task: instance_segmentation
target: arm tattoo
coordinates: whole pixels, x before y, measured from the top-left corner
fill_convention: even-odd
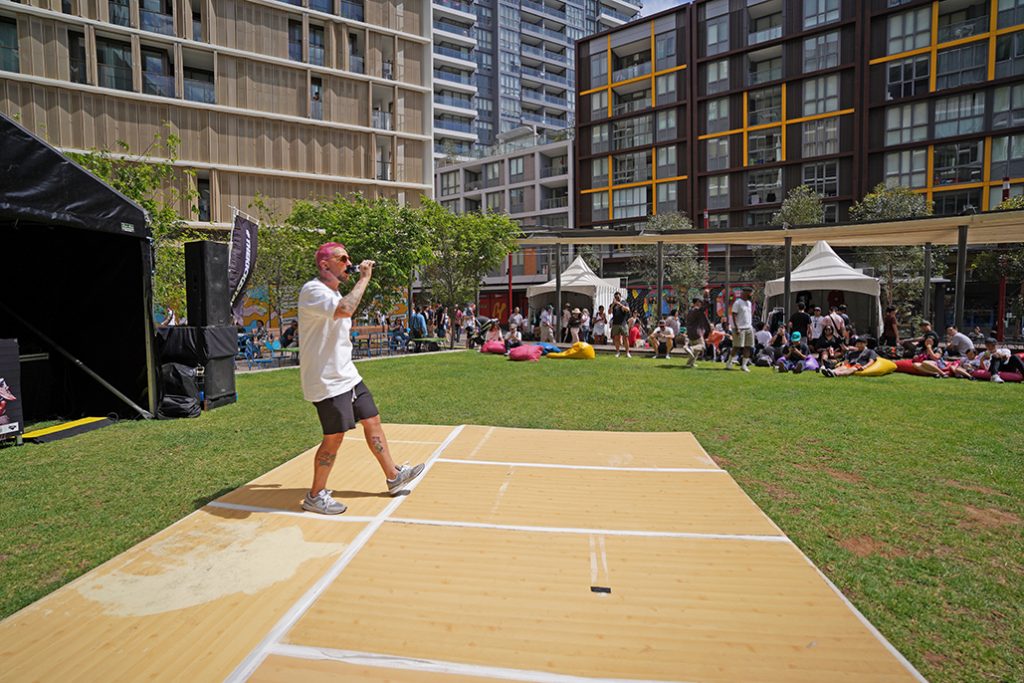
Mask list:
[[[317,455],[316,464],[321,467],[330,467],[334,464],[336,457],[336,453],[322,453]]]
[[[383,442],[382,437],[378,436],[373,436],[372,438],[373,446],[377,453],[384,453],[384,446]]]
[[[342,313],[344,318],[354,316],[355,312],[368,285],[369,279],[365,277],[359,279],[349,294],[345,295],[339,303],[336,311]]]

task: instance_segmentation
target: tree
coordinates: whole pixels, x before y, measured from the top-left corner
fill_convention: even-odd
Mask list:
[[[858,259],[868,264],[882,281],[884,305],[895,305],[902,310],[914,310],[922,299],[924,285],[923,278],[924,256],[923,248],[916,246],[887,246],[883,247],[860,247],[854,250]],[[859,202],[855,202],[850,210],[851,219],[858,221],[894,220],[929,216],[932,212],[931,205],[924,196],[903,187],[889,187],[880,183]],[[933,261],[936,265],[935,276],[940,277],[944,274],[944,250],[935,250]]]
[[[464,301],[473,298],[482,278],[490,271],[499,267],[508,254],[517,249],[516,239],[522,234],[519,226],[506,215],[498,213],[467,213],[456,215],[432,200],[424,199],[420,210],[420,220],[427,230],[429,258],[420,272],[421,282],[432,291],[435,297],[451,309]]]
[[[1019,194],[1001,202],[996,208],[999,210],[1005,210],[1024,209],[1024,194]]]
[[[1018,320],[1024,318],[1024,248],[1016,245],[1011,248],[993,248],[978,252],[972,260],[971,266],[980,278],[997,281],[1005,278],[1008,283],[1020,285],[1016,295],[1011,295],[1007,301],[1009,309]],[[998,210],[1024,209],[1024,195],[1017,195],[1002,202],[997,206]]]
[[[705,283],[705,272],[703,264],[699,258],[697,246],[688,244],[663,244],[664,279],[666,283],[674,287],[679,301],[683,302],[690,289],[701,289]],[[638,247],[629,262],[630,272],[635,274],[640,281],[656,286],[659,279],[657,265],[657,245],[643,245]],[[693,223],[684,212],[664,212],[648,219],[643,228],[645,234],[654,234],[693,229]]]
[[[773,213],[772,224],[793,226],[804,225],[816,225],[824,222],[824,208],[822,202],[822,196],[807,185],[798,185],[788,193],[779,211]],[[758,284],[780,277],[784,275],[784,248],[775,246],[753,246],[751,250],[753,257],[753,269],[744,273],[743,278]],[[796,245],[792,251],[792,261],[795,268],[809,253],[810,247],[806,245]]]
[[[180,140],[176,135],[158,133],[149,147],[134,157],[126,142],[118,141],[118,153],[105,150],[67,154],[76,162],[140,205],[148,213],[154,254],[154,305],[181,312],[185,311],[185,276],[183,243],[188,240],[202,238],[201,233],[190,229],[187,223],[179,216],[175,207],[186,200],[190,206],[199,196],[192,188],[181,190],[181,177],[174,167]],[[162,161],[143,161],[148,157],[161,157]]]
[[[319,199],[296,202],[285,224],[308,235],[315,235],[311,247],[318,243],[333,241],[343,243],[356,264],[367,258],[376,262],[372,279],[366,294],[366,301],[374,299],[382,311],[390,310],[403,299],[414,269],[427,261],[430,254],[427,230],[420,211],[385,198],[371,200],[359,195],[348,198],[336,194],[333,199]],[[311,273],[315,272],[312,251],[306,255]],[[354,285],[354,279],[348,286]]]
[[[259,194],[250,206],[260,221],[258,229],[258,247],[255,270],[249,286],[264,286],[267,291],[267,316],[268,326],[276,315],[278,325],[283,329],[283,312],[286,308],[286,304],[297,300],[297,294],[303,283],[316,275],[316,269],[312,259],[316,248],[323,240],[319,231],[300,226],[284,224],[279,213]]]

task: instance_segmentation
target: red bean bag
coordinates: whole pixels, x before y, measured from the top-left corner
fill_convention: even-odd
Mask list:
[[[999,375],[1005,382],[1020,382],[1024,381],[1024,376],[1017,373],[1004,372],[1000,372]],[[978,380],[988,381],[991,380],[991,373],[986,370],[978,370],[972,373],[972,377]]]
[[[922,372],[914,367],[912,359],[901,359],[896,361],[895,360],[896,372],[899,372],[914,375],[923,376],[927,376],[927,373]]]
[[[516,361],[537,361],[543,354],[544,349],[540,346],[536,345],[522,345],[512,348],[509,352],[509,360]]]
[[[484,343],[481,347],[481,353],[490,353],[504,355],[505,353],[505,346],[503,342],[492,340]]]

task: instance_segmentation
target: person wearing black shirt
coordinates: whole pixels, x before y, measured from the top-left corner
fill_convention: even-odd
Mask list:
[[[842,357],[843,345],[843,340],[836,336],[832,326],[826,325],[823,329],[823,335],[812,342],[813,347],[818,357],[820,367],[832,367],[834,360]]]
[[[690,358],[685,367],[691,368],[695,367],[697,358],[703,358],[705,351],[705,338],[711,330],[711,324],[707,314],[704,301],[699,298],[693,298],[691,308],[686,312],[685,321],[687,342],[682,351]]]
[[[938,334],[933,330],[930,322],[924,319],[920,324],[921,336],[916,340],[917,344],[916,349],[918,353],[923,353],[925,350],[925,340],[930,337],[932,340],[932,347],[938,350],[940,340]]]
[[[630,309],[621,299],[621,293],[615,292],[610,308],[611,322],[611,333],[616,353],[616,358],[620,356],[621,348],[625,348],[627,358],[631,357],[627,340],[628,330],[626,321],[630,313]]]
[[[848,351],[845,362],[834,370],[822,367],[821,374],[827,377],[841,377],[851,375],[858,371],[866,368],[872,364],[878,357],[875,351],[867,348],[867,339],[863,337],[859,337],[851,340],[855,348]]]
[[[805,341],[808,337],[811,322],[811,316],[806,313],[806,307],[804,303],[800,302],[797,307],[797,312],[793,314],[789,321],[789,328],[790,332],[798,332]]]
[[[784,349],[783,355],[777,361],[776,366],[779,372],[787,372],[791,371],[798,374],[807,368],[805,364],[810,357],[810,352],[806,344],[803,340],[803,335],[799,332],[793,332],[789,343]]]
[[[288,327],[282,332],[281,337],[282,347],[290,347],[296,345],[297,327],[297,322],[293,320],[289,322]]]

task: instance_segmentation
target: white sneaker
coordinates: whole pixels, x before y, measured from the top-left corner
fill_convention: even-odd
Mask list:
[[[626,355],[627,356],[625,357],[630,358],[632,357],[630,353],[627,350]]]
[[[1002,377],[998,374],[994,374],[991,379],[992,382],[999,383],[1003,383],[1004,381]]]
[[[616,352],[615,355],[616,358],[619,358],[620,356],[620,352]]]
[[[731,370],[733,365],[733,361],[731,360],[730,360],[726,363],[725,368],[725,370]]]
[[[744,364],[745,365],[741,365],[741,370],[744,372],[748,373],[751,371],[750,370],[748,366]]]
[[[331,495],[334,491],[322,489],[315,498],[307,492],[302,505],[303,509],[309,511],[327,515],[343,514],[347,509],[347,506],[339,501],[334,500]]]

